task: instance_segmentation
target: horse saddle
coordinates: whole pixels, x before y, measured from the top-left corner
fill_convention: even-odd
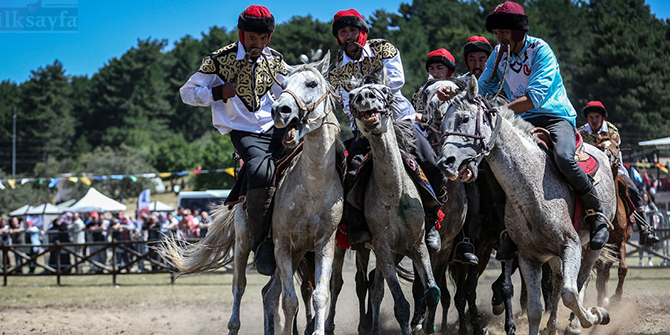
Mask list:
[[[579,132],[575,132],[576,143],[575,160],[583,171],[591,177],[595,177],[599,167],[599,162],[591,155],[584,150],[584,143],[581,135]],[[548,152],[553,152],[553,141],[549,132],[546,128],[537,127],[532,130],[532,133],[536,135],[540,141],[540,146]]]
[[[301,142],[292,150],[286,150],[276,163],[275,186],[277,186],[286,176],[290,170],[289,168],[295,164],[302,153],[303,143]],[[241,169],[237,175],[237,180],[224,204],[229,206],[230,209],[236,204],[243,201],[247,191],[247,182],[246,165],[242,165]],[[346,155],[343,143],[338,138],[336,145],[336,168],[341,182],[343,182],[346,169]],[[239,157],[235,152],[233,157]]]
[[[403,160],[405,169],[419,191],[424,208],[435,207],[441,206],[433,189],[424,173],[414,158],[403,156]],[[373,161],[371,151],[365,157],[354,178],[354,184],[351,190],[345,195],[348,202],[357,209],[363,210],[364,202],[365,187],[373,170]]]

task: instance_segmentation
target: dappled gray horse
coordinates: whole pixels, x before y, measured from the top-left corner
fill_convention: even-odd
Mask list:
[[[520,267],[528,288],[528,304],[529,334],[538,335],[542,312],[540,281],[542,264],[549,261],[554,277],[551,312],[547,326],[548,334],[556,334],[558,325],[557,314],[559,297],[577,318],[570,325],[568,331],[576,333],[580,332],[579,325],[585,328],[609,322],[609,313],[602,307],[587,309],[582,306],[584,289],[594,263],[600,254],[600,250],[581,249],[589,240],[588,228],[582,224],[578,232],[573,228],[572,221],[575,209],[575,196],[555,166],[551,157],[537,145],[535,138],[530,135],[531,125],[519,118],[515,119],[512,111],[504,107],[496,110],[488,110],[482,97],[478,95],[477,80],[472,78],[466,91],[456,96],[450,104],[446,105],[447,111],[441,129],[445,137],[439,164],[447,176],[453,179],[472,180],[480,158],[486,158],[506,194],[505,223],[511,239],[518,242]],[[596,187],[608,217],[613,218],[615,210],[615,192],[608,159],[599,149],[586,144],[584,149],[598,160],[600,168],[596,175]]]
[[[435,282],[432,271],[428,252],[424,239],[425,232],[424,223],[425,216],[419,191],[405,169],[394,128],[395,112],[391,107],[393,93],[388,86],[377,84],[366,84],[350,92],[350,108],[358,128],[369,141],[373,159],[373,168],[364,193],[364,207],[365,217],[372,234],[371,245],[376,257],[376,268],[378,272],[375,276],[371,295],[372,303],[372,325],[374,334],[380,334],[379,323],[380,304],[383,297],[383,283],[386,279],[394,299],[395,317],[400,326],[402,334],[409,334],[410,307],[402,292],[395,266],[396,262],[404,255],[410,257],[426,289],[425,296],[427,309],[423,327],[424,332],[433,334],[435,312],[440,295],[440,291]],[[406,129],[404,133],[411,135],[411,130]],[[407,123],[406,127],[413,127]]]
[[[313,334],[324,334],[326,313],[330,297],[329,288],[335,248],[335,233],[342,216],[343,202],[343,188],[336,169],[336,152],[340,128],[334,112],[334,103],[330,85],[323,76],[327,71],[330,58],[329,52],[320,62],[299,66],[291,70],[283,85],[284,90],[272,107],[272,114],[276,128],[287,128],[284,145],[294,146],[303,141],[302,150],[299,157],[293,160],[278,184],[272,224],[278,277],[274,276],[264,297],[267,321],[274,317],[273,307],[281,292],[285,326],[282,334],[290,334],[299,303],[295,290],[293,276],[306,252],[315,251],[315,286],[312,298],[315,315]],[[265,325],[269,327],[274,323],[270,322]],[[266,327],[266,333],[273,331]]]

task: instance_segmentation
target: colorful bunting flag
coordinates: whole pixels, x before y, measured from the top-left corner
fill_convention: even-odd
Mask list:
[[[8,179],[7,181],[8,185],[12,188],[10,189],[15,189],[15,180],[13,179]]]
[[[669,171],[666,167],[659,163],[657,163],[655,164],[657,168],[661,170],[663,172],[667,174]]]
[[[232,167],[230,168],[225,169],[225,172],[230,175],[234,177],[235,175],[235,169]]]
[[[70,182],[77,183],[79,179],[77,178],[79,177],[69,177],[68,179]]]
[[[172,174],[169,172],[162,172],[164,173],[159,173],[159,177],[162,178],[167,178],[171,176]]]
[[[25,178],[21,180],[21,185],[23,185],[30,181],[31,181],[31,179]]]
[[[5,187],[1,181],[0,182],[0,190],[4,190],[5,188]]]
[[[637,170],[633,167],[631,167],[631,170],[634,178],[638,183],[642,183],[643,181],[642,177],[641,176]]]
[[[58,178],[52,178],[51,177],[50,182],[48,186],[50,188],[52,188],[56,186],[58,182]]]
[[[92,184],[91,180],[87,177],[83,176],[85,177],[80,177],[80,179],[79,180],[88,186],[90,186]]]
[[[137,180],[137,178],[133,175],[129,175],[128,177],[131,181],[136,182]]]

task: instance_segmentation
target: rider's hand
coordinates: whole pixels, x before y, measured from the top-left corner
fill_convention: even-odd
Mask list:
[[[437,89],[437,96],[440,101],[446,101],[450,100],[454,97],[456,96],[456,91],[449,87],[444,86]]]
[[[236,93],[236,83],[227,83],[223,85],[222,85],[221,89],[222,91],[222,95],[224,99],[228,99],[234,97]]]

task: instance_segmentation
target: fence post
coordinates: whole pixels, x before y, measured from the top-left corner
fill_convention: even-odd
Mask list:
[[[117,255],[116,248],[117,244],[116,242],[112,242],[112,248],[113,254],[112,261],[113,281],[113,285],[116,286],[117,266]]]
[[[57,241],[54,241],[56,257],[56,267],[57,285],[60,286],[61,284],[61,248],[60,241],[56,240]]]
[[[4,245],[1,246],[2,250],[3,270],[3,286],[7,286],[8,281],[7,276],[8,278],[8,268],[7,264],[9,259],[7,247]]]

